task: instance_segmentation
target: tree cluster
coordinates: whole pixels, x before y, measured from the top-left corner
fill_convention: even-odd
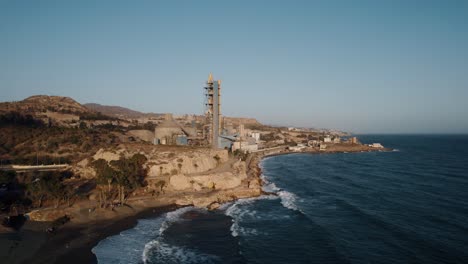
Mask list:
[[[100,207],[106,207],[116,199],[118,200],[119,204],[124,204],[128,196],[128,194],[136,189],[145,185],[145,178],[147,174],[147,169],[144,165],[147,159],[143,154],[134,154],[132,157],[128,158],[123,157],[118,160],[108,162],[103,159],[96,160],[92,164],[96,171],[97,181],[99,192],[99,199]]]
[[[33,178],[33,180],[26,185],[26,191],[27,197],[33,202],[32,206],[41,207],[44,200],[53,201],[54,203],[54,207],[56,208],[62,203],[60,202],[64,202],[69,206],[71,201],[74,197],[74,191],[72,187],[64,183],[64,180],[71,177],[72,173],[68,171],[61,172],[57,171],[51,172],[36,172]]]

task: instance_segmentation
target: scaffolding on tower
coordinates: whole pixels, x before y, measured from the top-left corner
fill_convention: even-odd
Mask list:
[[[205,135],[205,137],[210,145],[214,148],[218,148],[218,139],[220,134],[222,130],[221,121],[221,110],[220,112],[221,105],[220,98],[221,84],[221,80],[213,80],[211,72],[205,85],[205,113],[207,128]]]

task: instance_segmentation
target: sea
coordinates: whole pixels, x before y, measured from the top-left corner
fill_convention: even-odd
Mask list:
[[[468,135],[363,135],[358,138],[365,143],[378,142],[394,150],[386,152],[343,153],[329,154],[290,154],[265,158],[261,163],[265,190],[271,194],[224,204],[219,210],[211,211],[190,207],[185,207],[151,219],[141,219],[135,227],[100,241],[93,251],[100,263],[311,263],[468,263]]]

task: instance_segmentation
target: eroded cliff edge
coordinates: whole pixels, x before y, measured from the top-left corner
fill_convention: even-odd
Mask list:
[[[231,154],[226,150],[216,150],[208,148],[136,145],[121,145],[113,149],[99,149],[92,158],[84,159],[72,168],[76,175],[80,175],[80,181],[96,182],[98,186],[87,193],[83,199],[74,202],[70,206],[63,205],[57,208],[52,207],[35,210],[28,214],[31,220],[40,221],[51,221],[65,215],[69,216],[72,223],[85,223],[90,221],[116,218],[138,212],[146,208],[162,206],[172,204],[183,206],[192,205],[198,207],[217,208],[220,204],[241,198],[253,197],[261,195],[260,169],[258,167],[259,157],[251,155],[235,156]],[[115,194],[115,184],[109,181],[108,187],[97,179],[96,170],[92,164],[97,160],[102,159],[110,164],[123,158],[129,158],[136,154],[143,155],[146,159],[144,166],[146,173],[143,186],[125,193],[125,206],[121,205]],[[100,188],[108,192],[107,202],[103,204]]]

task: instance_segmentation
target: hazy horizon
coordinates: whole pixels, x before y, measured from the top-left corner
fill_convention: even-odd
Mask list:
[[[143,112],[172,112],[176,114],[203,114],[203,87],[209,73],[222,81],[222,115],[252,117],[266,124],[337,129],[362,134],[416,134],[420,133],[455,134],[468,133],[468,18],[468,2],[408,1],[379,2],[367,1],[346,2],[342,1],[241,1],[220,3],[216,1],[140,1],[136,2],[114,1],[2,1],[0,5],[0,101],[17,101],[36,94],[69,96],[81,103],[95,103],[120,106]]]

